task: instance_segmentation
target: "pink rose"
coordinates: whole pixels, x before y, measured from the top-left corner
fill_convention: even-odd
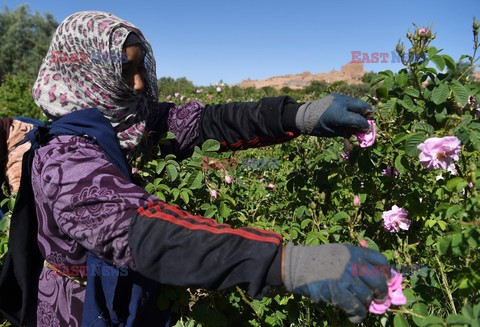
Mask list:
[[[340,157],[345,160],[348,160],[350,156],[350,152],[345,152],[347,153],[340,154]]]
[[[225,180],[227,184],[231,184],[233,180],[232,179],[229,175],[226,175],[225,178]]]
[[[359,243],[361,247],[362,247],[366,248],[367,246],[367,242],[365,240],[361,240]]]
[[[425,33],[426,33],[426,29],[423,27],[418,30],[418,34],[421,35]]]
[[[428,169],[438,169],[436,168],[446,169],[453,174],[457,174],[454,162],[452,161],[458,161],[459,157],[458,155],[461,150],[461,142],[456,136],[448,136],[441,138],[434,137],[426,140],[416,147],[421,151],[419,158],[422,165]]]
[[[394,167],[387,167],[387,168],[383,170],[382,174],[383,176],[387,176],[389,177],[393,175],[398,176],[400,174],[398,170]]]
[[[369,311],[375,314],[382,314],[386,312],[388,308],[392,305],[403,305],[407,303],[407,299],[403,293],[402,286],[402,275],[394,270],[391,269],[392,277],[388,284],[388,296],[387,300],[383,303],[378,303],[373,300],[370,304]]]
[[[267,188],[272,189],[276,188],[275,187],[275,185],[271,183],[270,182],[267,186]]]
[[[353,204],[355,207],[359,207],[361,202],[360,203],[360,199],[358,195],[355,195],[353,200]]]
[[[216,89],[217,92],[221,92],[222,90],[222,89],[219,85]]]
[[[181,93],[177,92],[174,94],[175,98],[179,98],[178,97],[180,94]]]
[[[203,91],[203,89],[197,89],[196,92],[196,94],[201,94]]]
[[[215,198],[216,200],[217,196],[217,191],[215,189],[211,189],[213,190],[210,190],[210,193],[211,197]]]
[[[372,146],[374,144],[376,135],[376,128],[375,121],[373,120],[368,120],[368,122],[370,126],[370,131],[363,133],[359,133],[355,135],[357,139],[360,143],[360,147],[364,148]]]
[[[408,215],[408,211],[395,205],[393,205],[391,210],[383,212],[384,226],[387,231],[392,232],[399,232],[400,229],[407,230],[409,229],[411,222],[407,217]]]

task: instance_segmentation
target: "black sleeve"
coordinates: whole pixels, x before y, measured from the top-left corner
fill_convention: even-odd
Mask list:
[[[273,232],[249,227],[234,229],[225,224],[219,224],[213,219],[193,215],[160,201],[150,203],[143,208],[139,208],[136,216],[132,219],[129,232],[129,245],[137,271],[143,275],[160,283],[179,286],[203,288],[211,290],[221,290],[237,285],[246,289],[251,296],[258,297],[265,294],[271,286],[282,284],[281,277],[281,269],[282,235]]]
[[[198,144],[202,144],[206,139],[215,139],[221,142],[222,150],[236,150],[281,143],[292,139],[301,134],[295,125],[295,117],[301,103],[297,103],[294,99],[288,96],[281,96],[279,97],[266,97],[257,102],[235,102],[226,104],[206,105],[203,111],[200,123]]]

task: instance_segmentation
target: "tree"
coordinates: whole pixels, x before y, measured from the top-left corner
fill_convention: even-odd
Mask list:
[[[33,15],[29,13],[29,9],[28,5],[22,5],[12,12],[5,6],[3,12],[0,12],[0,83],[7,74],[25,74],[33,78],[37,76],[41,64],[48,51],[52,37],[58,25],[52,14],[47,13],[42,16],[37,12]]]
[[[41,119],[45,119],[41,111],[35,103],[32,96],[32,86],[34,82],[33,78],[24,74],[18,75],[9,75],[5,76],[4,81],[0,86],[0,118],[7,117],[23,116]]]
[[[193,82],[189,81],[186,77],[182,77],[175,79],[171,77],[163,77],[158,80],[157,84],[159,91],[159,96],[165,96],[172,95],[177,92],[184,94],[182,95],[193,93],[195,88]]]

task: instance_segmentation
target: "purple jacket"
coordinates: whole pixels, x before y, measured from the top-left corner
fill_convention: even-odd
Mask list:
[[[232,229],[227,225],[219,225],[212,219],[196,216],[166,204],[125,179],[118,169],[106,158],[101,149],[86,138],[71,136],[58,136],[37,150],[32,169],[32,179],[39,225],[38,239],[41,252],[47,262],[71,273],[73,266],[85,266],[87,252],[91,251],[111,265],[125,266],[161,283],[216,289],[222,289],[239,284],[244,285],[252,296],[261,296],[271,285],[279,285],[281,236],[275,233],[248,228]],[[172,131],[176,136],[176,143],[164,152],[176,153],[179,157],[189,156],[195,146],[210,138],[220,140],[223,150],[244,148],[278,143],[297,137],[298,131],[289,124],[299,105],[289,97],[264,98],[258,103],[238,103],[205,107],[199,101],[180,106],[163,103],[150,121],[150,130],[157,133]],[[86,287],[68,278],[57,275],[45,266],[40,275],[37,314],[38,326],[80,326]],[[179,262],[175,266],[176,258],[184,258],[189,266]],[[216,272],[205,278],[206,272],[211,272],[212,266]]]

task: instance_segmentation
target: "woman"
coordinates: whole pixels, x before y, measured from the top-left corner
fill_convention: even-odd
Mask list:
[[[147,314],[142,309],[143,301],[136,301],[135,309],[125,313],[108,305],[125,298],[134,297],[134,288],[154,303],[155,293],[148,282],[214,289],[223,289],[236,285],[242,286],[253,296],[261,296],[272,286],[284,285],[292,292],[309,296],[315,301],[331,302],[346,311],[351,321],[359,322],[366,317],[368,305],[374,298],[381,302],[386,296],[388,275],[372,277],[352,277],[350,264],[387,265],[385,257],[376,251],[339,244],[332,244],[313,247],[282,245],[282,235],[253,228],[233,229],[226,225],[218,225],[214,220],[194,215],[162,202],[131,182],[128,175],[114,163],[98,137],[73,135],[58,135],[36,150],[32,171],[32,181],[39,225],[38,242],[46,263],[40,275],[37,312],[38,325],[61,326],[76,326],[90,324],[105,325],[109,323],[131,325],[140,324],[159,325],[159,320],[143,320]],[[121,149],[128,158],[140,148],[145,135],[153,137],[168,130],[176,134],[175,144],[162,148],[162,154],[175,153],[179,158],[192,154],[193,147],[209,139],[219,139],[223,151],[268,145],[288,141],[301,134],[331,137],[349,135],[353,132],[366,131],[369,125],[364,117],[373,111],[365,102],[340,95],[331,95],[321,100],[300,104],[288,97],[266,98],[256,103],[232,103],[225,105],[206,105],[196,102],[180,106],[157,102],[155,63],[150,44],[135,26],[110,14],[94,11],[75,13],[64,20],[58,28],[33,88],[34,100],[49,119],[56,120],[94,107],[111,123]],[[111,295],[103,283],[88,279],[87,287],[83,280],[58,274],[59,267],[85,266],[92,255],[111,267],[127,266],[129,277],[135,278],[120,295],[116,293],[120,288],[115,284]],[[79,60],[71,54],[92,53],[126,53],[128,61]],[[93,313],[85,308],[90,300],[100,311]],[[173,324],[173,319],[165,318],[161,323],[165,325]],[[98,297],[107,300],[99,304]],[[121,276],[115,283],[121,283]]]

